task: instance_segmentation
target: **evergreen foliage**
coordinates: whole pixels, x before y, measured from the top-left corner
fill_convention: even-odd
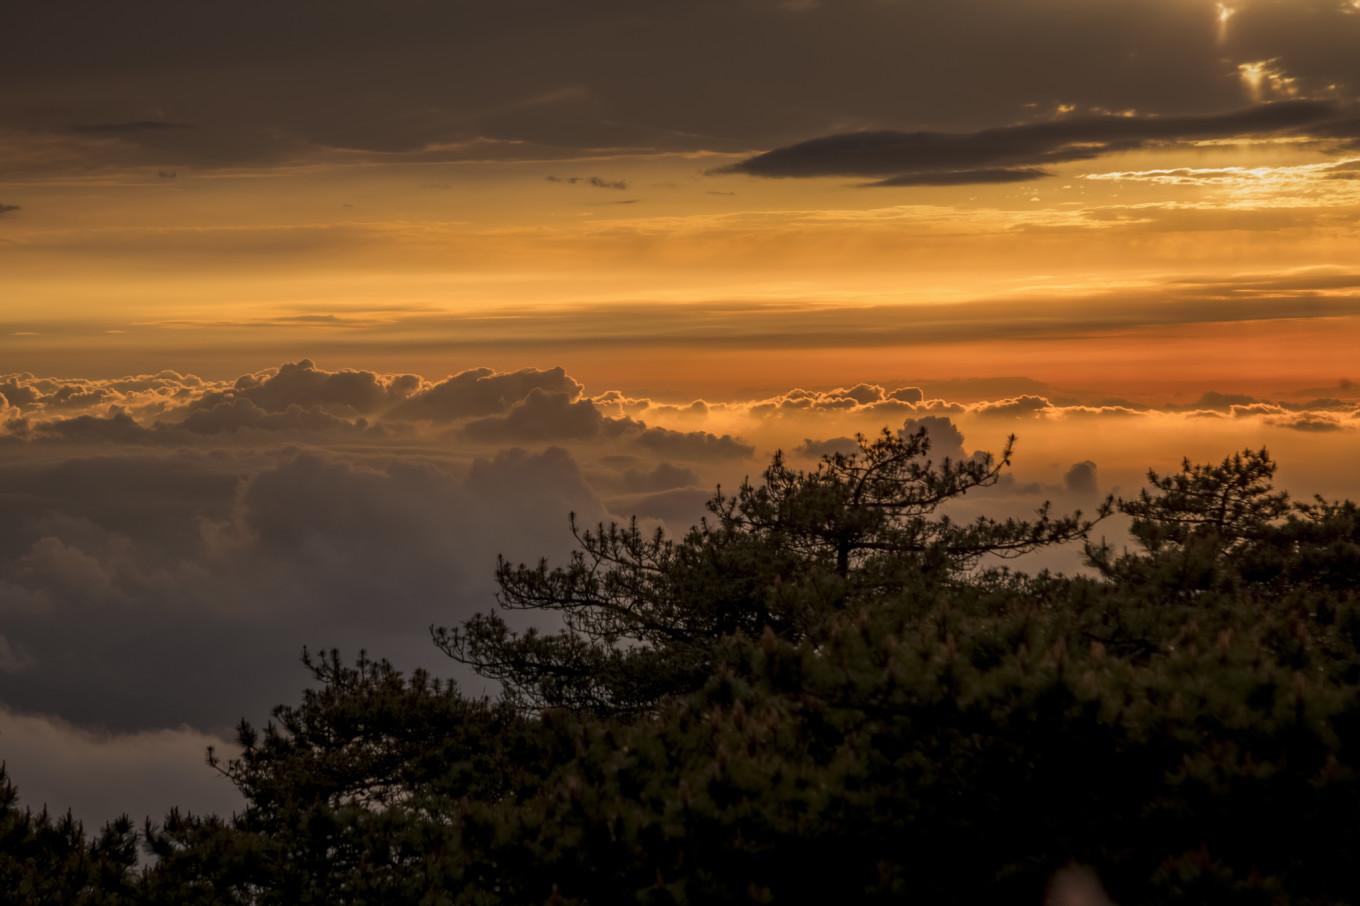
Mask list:
[[[0,764],[0,903],[69,904],[76,906],[116,906],[133,902],[134,870],[137,860],[137,837],[132,823],[126,816],[110,823],[92,839],[88,838],[81,824],[68,813],[55,819],[45,808],[36,814],[18,806],[18,793],[4,766]]]
[[[72,877],[73,890],[125,891],[142,903],[614,903],[1041,902],[1053,872],[1073,863],[1093,866],[1116,903],[1342,904],[1354,900],[1352,854],[1360,849],[1360,510],[1351,502],[1295,503],[1271,486],[1275,466],[1263,450],[1150,478],[1147,491],[1094,514],[960,523],[947,517],[951,500],[997,482],[1010,457],[932,463],[925,436],[886,434],[801,473],[777,458],[759,482],[713,498],[708,519],[678,541],[615,525],[580,532],[581,549],[566,566],[499,564],[502,607],[558,613],[560,631],[515,633],[497,612],[433,634],[438,646],[503,684],[503,697],[479,700],[421,672],[403,676],[385,661],[306,655],[317,686],[261,729],[242,723],[240,757],[212,763],[240,787],[248,806],[230,819],[173,814],[142,834],[152,862],[133,872],[130,829],[119,824],[94,843],[15,810],[12,787],[0,803],[0,878]],[[1089,576],[1027,575],[1002,568],[1005,557],[1081,538],[1115,507],[1131,520],[1132,551],[1088,542]]]

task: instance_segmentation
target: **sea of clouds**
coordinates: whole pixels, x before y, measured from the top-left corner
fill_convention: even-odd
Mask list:
[[[174,803],[198,810],[230,810],[237,802],[230,786],[201,762],[208,744],[230,751],[230,729],[241,717],[261,721],[275,703],[293,700],[307,678],[297,659],[303,645],[358,650],[453,677],[474,693],[496,691],[442,658],[429,642],[428,629],[494,606],[495,560],[563,559],[573,545],[567,514],[586,524],[630,517],[678,533],[701,517],[712,489],[756,475],[777,448],[804,467],[826,453],[853,449],[855,432],[927,430],[936,460],[1000,449],[1010,432],[1022,436],[1016,468],[1000,485],[962,501],[956,514],[1026,514],[1048,499],[1060,510],[1092,508],[1108,492],[1135,489],[1142,465],[1199,450],[1227,452],[1259,441],[1316,452],[1301,473],[1343,490],[1360,441],[1360,410],[1343,386],[1336,396],[1286,404],[1210,393],[1192,406],[1139,407],[1124,401],[1055,400],[1037,393],[956,402],[915,387],[856,386],[734,401],[657,401],[614,391],[591,393],[562,369],[466,370],[436,381],[417,375],[324,369],[304,359],[224,382],[171,371],[116,379],[73,379],[14,373],[0,378],[0,752],[28,804],[66,809],[96,824],[125,810],[156,817]],[[1032,566],[1080,569],[1078,550],[1049,552]]]

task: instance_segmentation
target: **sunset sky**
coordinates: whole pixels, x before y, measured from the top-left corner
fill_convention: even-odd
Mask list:
[[[197,753],[244,714],[256,719],[303,681],[294,656],[304,643],[368,648],[408,664],[433,660],[425,628],[486,607],[495,555],[562,554],[569,509],[603,519],[635,515],[676,532],[698,517],[710,489],[756,471],[776,448],[811,461],[855,432],[923,425],[955,456],[1021,437],[1014,478],[989,503],[1019,512],[1137,490],[1144,469],[1269,445],[1291,491],[1360,495],[1360,238],[1360,0],[481,0],[242,0],[229,4],[48,0],[0,5],[0,746],[25,791],[98,818],[114,807],[78,781],[97,762],[154,810],[166,799],[229,809],[232,795],[201,776]]]
[[[220,377],[269,366],[300,351],[333,361],[439,374],[466,362],[497,367],[563,364],[595,386],[712,395],[811,379],[821,382],[1015,373],[1070,387],[1138,395],[1220,388],[1275,394],[1353,376],[1360,193],[1360,7],[1344,0],[945,2],[941,0],[505,3],[242,2],[227,7],[63,2],[7,5],[0,105],[0,355],[16,370],[102,376],[191,365]]]

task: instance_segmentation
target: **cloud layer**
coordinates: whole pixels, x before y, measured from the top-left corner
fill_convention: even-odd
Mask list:
[[[492,603],[494,559],[561,558],[571,548],[567,513],[586,523],[637,515],[645,525],[681,531],[700,517],[714,485],[738,482],[779,447],[804,466],[821,455],[852,449],[854,431],[927,430],[936,457],[965,458],[1018,432],[1031,455],[1000,487],[962,503],[957,514],[1025,514],[1047,497],[1074,508],[1139,475],[1110,452],[1168,431],[1220,453],[1265,436],[1288,449],[1291,438],[1322,439],[1344,463],[1360,443],[1360,391],[1338,384],[1328,397],[1273,401],[1227,392],[1162,406],[1062,396],[1030,381],[1006,380],[798,389],[753,399],[659,400],[615,390],[595,393],[561,369],[467,370],[442,379],[355,369],[330,370],[302,359],[225,381],[171,371],[106,380],[14,374],[0,377],[4,416],[0,454],[0,703],[0,746],[26,795],[100,819],[121,807],[156,812],[168,797],[207,808],[227,807],[214,775],[199,767],[198,750],[244,715],[258,718],[306,681],[296,659],[302,645],[360,649],[476,682],[435,655],[425,627],[457,621]],[[1043,565],[1072,569],[1076,554],[1067,550]],[[1147,445],[1120,454],[1146,466]],[[113,802],[114,782],[131,801]],[[174,781],[157,788],[153,773]]]
[[[1287,96],[1355,86],[1360,79],[1353,51],[1360,28],[1353,6],[1342,0],[1239,0],[1224,21],[1217,3],[1181,0],[1092,5],[1078,0],[990,0],[792,4],[777,0],[708,0],[649,8],[645,17],[623,0],[593,0],[567,8],[544,0],[506,0],[493,11],[481,3],[398,0],[378,27],[367,4],[355,0],[294,4],[285,17],[264,0],[242,0],[230,20],[163,0],[152,0],[125,14],[75,0],[9,5],[0,20],[4,33],[24,35],[0,61],[0,79],[23,88],[0,101],[0,140],[10,145],[6,168],[11,173],[131,166],[192,167],[252,166],[302,160],[441,161],[567,157],[602,151],[734,151],[781,146],[813,134],[899,128],[981,129],[1012,121],[1034,108],[1153,112],[1174,116],[1233,108],[1245,96]],[[808,78],[787,79],[811,59],[819,62]],[[1119,138],[1092,124],[1096,141]],[[1338,124],[1333,132],[1355,138],[1354,127]],[[311,77],[294,77],[301,63]]]

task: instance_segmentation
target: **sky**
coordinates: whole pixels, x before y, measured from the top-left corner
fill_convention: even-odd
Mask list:
[[[966,456],[1019,437],[1013,478],[963,509],[1024,514],[1048,499],[1068,510],[1140,488],[1145,471],[1268,445],[1291,492],[1360,498],[1360,1],[1352,0],[581,0],[388,0],[244,0],[228,5],[50,0],[0,6],[0,443],[0,750],[26,799],[99,821],[123,809],[152,815],[174,803],[222,811],[237,804],[231,789],[200,765],[203,746],[297,694],[301,645],[359,648],[471,682],[434,653],[425,629],[491,606],[495,557],[565,556],[568,512],[684,530],[714,487],[755,473],[780,448],[806,466],[856,433],[927,427],[940,455]],[[1041,565],[1079,568],[1074,550]]]

